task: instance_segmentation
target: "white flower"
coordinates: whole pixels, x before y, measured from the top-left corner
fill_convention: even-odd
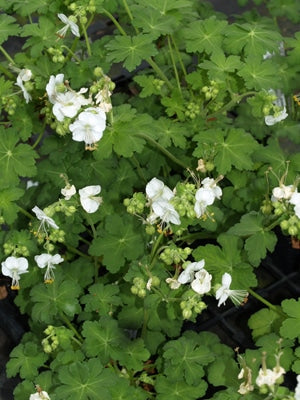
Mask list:
[[[54,103],[52,111],[58,121],[62,122],[66,116],[67,117],[72,118],[76,116],[82,105],[86,105],[90,104],[90,99],[86,99],[79,91],[79,93],[72,91],[67,91],[63,93],[56,93],[56,100]]]
[[[218,185],[217,187],[217,182],[213,179],[208,177],[204,179],[203,179],[201,183],[202,187],[206,189],[210,189],[212,190],[215,197],[215,198],[220,199],[222,195],[222,190]]]
[[[88,186],[83,188],[79,190],[80,200],[81,204],[85,211],[89,213],[93,213],[96,212],[99,206],[102,202],[102,198],[98,196],[99,197],[95,197],[95,195],[99,194],[101,191],[101,186],[99,185],[91,185],[93,186]]]
[[[280,184],[280,186],[279,187],[275,187],[272,191],[272,195],[271,200],[273,202],[284,199],[290,199],[295,190],[295,187],[292,185],[285,186],[287,185]]]
[[[181,221],[178,213],[175,209],[173,205],[167,201],[160,200],[162,201],[156,201],[152,203],[152,208],[155,215],[161,219],[163,223],[168,223],[170,222],[176,225],[180,225]]]
[[[244,379],[245,381],[241,383],[239,388],[238,393],[242,394],[243,395],[249,393],[249,392],[254,390],[254,387],[252,383],[252,371],[250,368],[246,367],[244,369],[243,367],[238,375],[238,379]]]
[[[278,112],[273,115],[269,115],[265,116],[265,121],[266,125],[271,126],[272,126],[277,123],[287,118],[288,117],[288,113],[286,111],[286,107],[285,107],[280,111]]]
[[[10,256],[5,261],[1,263],[2,267],[2,273],[3,275],[11,277],[12,279],[11,289],[14,290],[18,290],[20,287],[19,283],[20,275],[27,272],[28,268],[28,262],[26,258],[22,257],[16,258],[18,257]]]
[[[294,205],[294,211],[296,216],[300,219],[300,193],[296,192],[294,192],[289,201],[290,204]]]
[[[164,200],[168,201],[174,197],[174,194],[171,189],[164,185],[164,183],[158,179],[157,178],[153,178],[150,182],[147,183],[146,188],[146,194],[149,200],[153,202],[155,201]]]
[[[213,190],[210,188],[206,188],[202,187],[204,188],[199,188],[196,192],[195,196],[196,200],[194,207],[194,211],[195,211],[197,217],[199,218],[205,213],[207,206],[212,205],[215,199],[215,195]]]
[[[49,100],[53,105],[56,101],[56,100],[58,93],[62,93],[66,91],[66,87],[64,85],[64,74],[59,74],[55,76],[51,75],[48,83],[46,86],[46,91],[48,95]]]
[[[64,261],[64,259],[58,254],[52,255],[45,253],[43,253],[43,254],[35,256],[34,258],[38,266],[38,267],[42,269],[46,267],[46,271],[44,277],[45,283],[52,283],[54,280],[54,276],[53,269],[55,269],[55,265],[56,265]]]
[[[297,384],[295,388],[295,400],[300,400],[300,375],[297,375]]]
[[[32,210],[36,215],[36,216],[41,222],[39,229],[43,228],[45,231],[45,226],[49,226],[55,229],[59,229],[59,228],[53,219],[47,216],[39,207],[35,206]]]
[[[69,200],[76,192],[76,189],[74,185],[70,185],[68,184],[64,187],[66,188],[61,189],[61,193],[65,198],[65,200]]]
[[[56,33],[60,37],[65,37],[65,35],[69,28],[71,29],[71,31],[74,35],[75,36],[80,37],[79,30],[79,28],[77,24],[65,15],[61,13],[59,14],[57,14],[59,19],[66,25]]]
[[[208,293],[211,289],[211,285],[212,275],[208,273],[205,269],[201,269],[201,270],[195,273],[195,275],[194,279],[191,283],[191,288],[197,293],[201,295]]]
[[[249,293],[245,290],[231,290],[230,287],[232,279],[231,275],[227,273],[224,273],[222,277],[222,285],[216,292],[216,299],[219,300],[218,305],[218,307],[224,303],[224,305],[226,301],[229,297],[235,305],[240,305],[248,294]]]
[[[181,273],[178,278],[178,282],[179,282],[182,284],[188,283],[192,281],[194,279],[195,273],[195,272],[200,271],[203,267],[204,269],[205,262],[206,261],[202,260],[198,262],[189,263],[186,267]]]
[[[47,392],[41,390],[33,394],[31,394],[29,400],[51,400]]]
[[[80,113],[77,119],[74,123],[70,124],[69,128],[72,133],[73,140],[79,142],[84,141],[87,147],[88,148],[92,148],[94,144],[100,140],[106,127],[106,115],[104,111],[98,108],[91,107]]]
[[[171,289],[174,290],[178,289],[181,285],[181,284],[177,279],[173,278],[170,278],[170,277],[166,279],[166,283],[168,283]]]
[[[26,183],[26,190],[27,190],[33,187],[37,187],[39,184],[39,182],[30,180],[29,179]]]
[[[27,103],[32,99],[30,94],[27,91],[23,83],[30,80],[32,76],[32,74],[31,70],[27,69],[22,69],[18,75],[17,78],[17,82],[14,84],[20,87],[23,93],[26,103]]]
[[[256,381],[257,386],[262,387],[260,386],[266,385],[270,387],[274,386],[276,382],[285,372],[284,368],[281,367],[279,368],[274,367],[272,370],[267,368],[260,368]]]

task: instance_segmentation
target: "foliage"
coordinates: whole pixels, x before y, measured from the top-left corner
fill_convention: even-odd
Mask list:
[[[40,1],[0,0],[0,51],[3,57],[0,66],[0,167],[2,172],[0,184],[0,249],[3,275],[11,280],[11,290],[19,290],[15,301],[21,312],[27,316],[30,329],[12,352],[7,367],[8,377],[19,375],[22,381],[14,390],[15,399],[96,400],[100,395],[107,400],[127,399],[194,400],[210,397],[217,400],[238,399],[298,400],[300,390],[299,299],[280,299],[281,304],[273,305],[253,290],[262,285],[259,273],[261,261],[274,251],[279,229],[296,242],[300,240],[300,196],[298,192],[300,160],[296,152],[300,98],[298,94],[300,31],[287,38],[281,26],[283,15],[293,24],[299,23],[299,6],[296,0],[255,1],[251,12],[243,13],[233,21],[213,9],[210,3],[193,0],[125,0],[121,2],[104,0],[46,0]],[[206,307],[222,307],[231,300],[237,307],[245,307],[254,297],[267,306],[250,316],[248,324],[252,332],[253,348],[234,351],[213,333],[186,329],[200,325]],[[283,379],[288,371],[298,376],[298,385],[288,386]],[[261,16],[255,5],[265,3],[267,15]],[[288,138],[291,150],[281,145]],[[18,51],[12,46],[15,42],[22,46]],[[37,393],[33,394],[32,382],[36,385]]]

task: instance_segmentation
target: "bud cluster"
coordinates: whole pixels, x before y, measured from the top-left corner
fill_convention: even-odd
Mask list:
[[[14,115],[17,105],[17,104],[14,98],[10,96],[2,96],[1,98],[1,102],[6,113],[7,111],[8,115]]]
[[[196,215],[194,210],[195,198],[196,189],[196,185],[191,183],[178,183],[176,187],[176,195],[173,200],[173,204],[181,217],[186,216],[189,218],[195,218]]]
[[[193,313],[199,314],[208,307],[205,303],[204,303],[199,295],[195,295],[194,293],[191,295],[190,291],[187,291],[184,296],[185,297],[180,303],[180,307],[182,311],[183,318],[185,319],[189,319],[192,317]]]
[[[195,119],[198,114],[199,116],[200,112],[200,105],[192,101],[187,104],[187,108],[185,112],[185,116],[191,119]]]
[[[205,97],[206,102],[207,101],[211,101],[209,100],[215,99],[219,92],[219,86],[217,82],[213,80],[211,80],[209,86],[203,86],[201,90]]]
[[[11,242],[7,242],[3,244],[4,252],[5,255],[9,255],[12,254],[17,257],[19,256],[23,257],[27,257],[31,254],[30,253],[28,249],[25,245],[15,244]]]
[[[82,0],[77,2],[72,0],[71,4],[69,1],[65,1],[65,3],[68,3],[68,8],[72,13],[73,14],[77,16],[81,24],[86,24],[88,20],[87,15],[88,13],[93,14],[96,10],[95,4],[95,0],[91,0],[83,1]]]
[[[171,244],[171,245],[164,249],[161,253],[159,257],[165,264],[169,265],[178,264],[185,261],[191,253],[192,249],[188,247],[183,248],[183,249],[176,246],[174,245],[176,244]]]
[[[44,352],[49,354],[50,353],[55,350],[56,350],[59,344],[59,340],[56,334],[55,327],[51,325],[49,325],[44,331],[44,332],[47,336],[47,337],[43,339],[41,343],[43,347]]]
[[[53,62],[56,63],[64,63],[65,60],[65,56],[63,55],[63,51],[61,47],[57,46],[58,47],[49,47],[47,50],[51,57]]]
[[[123,203],[127,209],[128,214],[139,214],[143,213],[146,203],[146,198],[144,194],[140,192],[137,192],[133,194],[132,198],[128,198],[124,199]]]
[[[133,280],[133,285],[131,288],[131,292],[141,298],[144,298],[146,295],[146,283],[144,279],[140,277],[135,277]]]

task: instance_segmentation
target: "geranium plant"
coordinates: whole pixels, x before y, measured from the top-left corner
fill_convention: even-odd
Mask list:
[[[229,399],[300,400],[299,299],[283,299],[281,304],[273,305],[254,291],[260,284],[257,275],[260,263],[276,247],[278,227],[298,246],[300,238],[300,196],[298,192],[300,157],[293,149],[300,144],[298,130],[300,33],[282,34],[282,0],[273,0],[265,3],[267,15],[261,16],[256,11],[246,12],[230,23],[224,14],[214,11],[210,3],[193,0],[52,0],[0,1],[0,51],[3,57],[0,66],[1,119],[0,164],[2,172],[0,181],[1,257],[2,274],[11,280],[11,290],[16,290],[15,303],[28,318],[29,330],[12,352],[7,367],[7,376],[20,376],[21,380],[14,392],[15,399],[85,400],[150,399],[166,400]],[[184,329],[184,321],[201,323],[201,314],[212,298],[220,309],[232,302],[240,308],[255,297],[265,305],[248,320],[255,346],[238,352],[223,343],[215,334]],[[292,0],[288,6],[289,23],[299,23],[299,3]],[[293,385],[288,385],[284,377],[289,370],[293,372]],[[290,152],[281,143],[287,138],[293,145]]]

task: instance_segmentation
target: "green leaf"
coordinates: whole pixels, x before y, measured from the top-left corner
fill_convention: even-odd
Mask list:
[[[214,147],[215,156],[214,160],[218,173],[226,175],[225,174],[231,170],[233,166],[239,170],[251,170],[253,167],[252,155],[258,147],[258,144],[254,138],[243,129],[230,128],[226,130],[220,129],[210,129],[199,133],[194,136],[194,140],[199,143],[192,154],[198,158],[205,158],[205,152],[208,144]]]
[[[185,137],[186,133],[184,125],[180,123],[168,118],[160,117],[156,122],[155,126],[154,133],[156,139],[161,145],[165,147],[170,147],[173,143],[173,145],[182,149],[186,149],[185,148],[187,141]]]
[[[19,374],[22,379],[29,379],[33,381],[38,374],[38,369],[42,367],[48,357],[42,350],[42,349],[32,342],[27,343],[23,344],[22,343],[13,349],[10,355],[10,359],[6,365],[7,376],[10,378]]]
[[[213,361],[214,357],[207,346],[198,345],[191,340],[183,337],[176,340],[169,341],[164,347],[164,352],[163,357],[168,361],[165,368],[165,373],[175,381],[183,377],[188,385],[195,385],[204,374],[204,370],[203,367]]]
[[[248,321],[248,326],[252,331],[252,335],[254,339],[266,334],[270,333],[278,329],[278,324],[280,317],[278,313],[270,309],[264,308],[252,315]]]
[[[246,59],[243,67],[236,73],[244,79],[246,88],[251,89],[259,90],[264,89],[268,90],[272,87],[274,89],[280,88],[280,83],[277,78],[278,68],[271,59],[267,60],[262,60],[256,53],[249,55]]]
[[[141,64],[142,61],[157,54],[157,50],[153,43],[153,36],[146,34],[139,34],[135,36],[116,36],[107,43],[106,47],[108,51],[107,58],[108,61],[117,62],[123,62],[125,67],[128,71],[132,71]]]
[[[274,29],[272,30],[259,23],[251,23],[237,24],[237,23],[229,26],[225,33],[226,37],[224,42],[228,53],[238,54],[244,49],[245,54],[251,56],[254,54],[261,65],[262,56],[268,51],[278,53],[279,51],[279,44],[282,40],[281,35]]]
[[[101,361],[97,358],[93,358],[85,362],[76,362],[68,366],[60,367],[58,376],[61,383],[55,391],[58,400],[69,400],[73,399],[80,400],[99,400],[99,393],[105,399],[110,400],[111,398],[107,388],[115,383],[114,374],[110,369],[104,369]]]
[[[15,23],[16,19],[13,17],[9,15],[1,13],[0,16],[0,45],[4,42],[6,41],[9,36],[17,36],[20,30],[20,26]]]
[[[184,29],[184,35],[186,42],[186,48],[188,52],[205,52],[209,54],[220,52],[227,26],[227,22],[223,20],[217,20],[215,16],[213,16],[204,20],[192,22],[188,28]]]
[[[9,224],[13,223],[16,220],[19,209],[18,205],[13,202],[23,196],[24,191],[22,189],[16,188],[9,188],[7,189],[0,190],[0,213],[4,218],[5,222]]]
[[[282,325],[280,329],[280,333],[283,337],[291,339],[297,338],[300,339],[300,299],[296,300],[297,299],[286,299],[281,303],[283,311],[290,317],[283,321]]]
[[[33,287],[30,293],[31,299],[34,304],[32,310],[32,317],[34,321],[41,322],[41,321],[49,324],[53,323],[56,319],[62,313],[66,314],[68,317],[72,317],[80,312],[81,309],[78,303],[78,297],[81,291],[80,287],[76,282],[64,279],[63,275],[56,271],[55,279],[52,284],[44,284],[42,283]]]
[[[122,348],[122,352],[120,352],[118,356],[118,360],[122,366],[127,369],[133,370],[134,372],[141,371],[144,367],[144,362],[148,360],[150,356],[150,352],[145,348],[144,341],[140,338],[129,342]]]
[[[208,272],[212,273],[216,282],[221,282],[222,276],[225,272],[229,273],[232,277],[232,288],[237,289],[247,289],[251,286],[256,286],[257,282],[254,274],[251,265],[243,261],[241,253],[241,243],[240,239],[231,235],[224,234],[218,237],[218,242],[222,245],[222,249],[218,246],[209,244],[205,246],[200,246],[192,252],[195,260],[205,259],[205,267]]]
[[[136,227],[138,223],[132,218],[126,215],[122,218],[116,214],[107,217],[105,221],[105,230],[101,230],[98,237],[94,239],[89,249],[89,253],[94,256],[103,256],[103,263],[111,273],[116,273],[124,265],[126,261],[134,260],[142,255],[144,250],[144,243],[140,234]]]
[[[178,19],[174,15],[170,14],[162,14],[158,9],[150,8],[151,6],[150,4],[145,10],[145,6],[137,5],[133,5],[131,9],[134,17],[133,20],[133,24],[137,29],[142,29],[145,34],[149,33],[155,39],[162,35],[171,34],[174,32],[179,23]]]
[[[19,180],[17,176],[28,177],[33,177],[36,173],[35,159],[37,156],[34,150],[28,144],[18,144],[19,140],[18,133],[12,129],[4,129],[1,125],[0,130],[0,168],[2,172],[1,185],[3,187],[17,184]]]
[[[39,58],[40,54],[42,53],[43,49],[47,48],[52,47],[55,41],[56,37],[57,26],[50,19],[45,16],[39,16],[39,23],[33,23],[24,25],[22,29],[21,36],[25,37],[29,37],[23,47],[23,49],[30,48],[30,52],[31,56],[35,58]]]
[[[208,75],[211,80],[218,80],[225,81],[228,74],[240,69],[243,65],[240,60],[240,56],[234,56],[232,55],[226,58],[224,53],[220,51],[220,52],[213,53],[210,60],[206,60],[198,65],[200,68],[208,70]]]
[[[249,260],[254,266],[258,266],[261,260],[267,256],[267,250],[271,252],[273,251],[277,242],[277,238],[276,234],[272,231],[267,230],[264,226],[264,216],[254,211],[249,213],[242,216],[241,221],[229,229],[228,233],[240,236],[242,237],[249,236],[245,242],[245,249],[247,252]]]
[[[156,95],[160,95],[161,93],[161,88],[154,84],[157,79],[154,75],[137,75],[132,79],[136,82],[142,87],[142,91],[138,94],[141,98],[145,98],[154,94]]]
[[[116,321],[108,317],[101,317],[100,321],[86,321],[83,325],[82,335],[85,339],[84,342],[84,346],[86,353],[89,357],[97,356],[104,365],[111,359],[118,360],[118,354],[124,347],[128,343],[128,339],[124,335],[123,331],[120,330]]]
[[[107,315],[115,310],[117,306],[121,304],[121,299],[116,295],[120,292],[118,286],[106,285],[101,284],[103,283],[97,283],[89,287],[89,293],[81,298],[81,303],[85,305],[85,311],[87,312],[92,311],[96,311],[100,315]]]
[[[19,137],[24,141],[31,137],[33,129],[33,124],[31,116],[34,115],[33,110],[28,111],[28,107],[20,106],[18,108],[18,112],[16,112],[12,117],[11,115],[12,127],[13,125],[15,131],[19,132]]]
[[[159,375],[156,380],[155,387],[157,393],[156,400],[195,400],[201,398],[205,393],[207,388],[207,384],[204,380],[200,380],[200,382],[196,386],[192,386],[188,384],[181,380],[175,380],[167,378],[161,375]]]

